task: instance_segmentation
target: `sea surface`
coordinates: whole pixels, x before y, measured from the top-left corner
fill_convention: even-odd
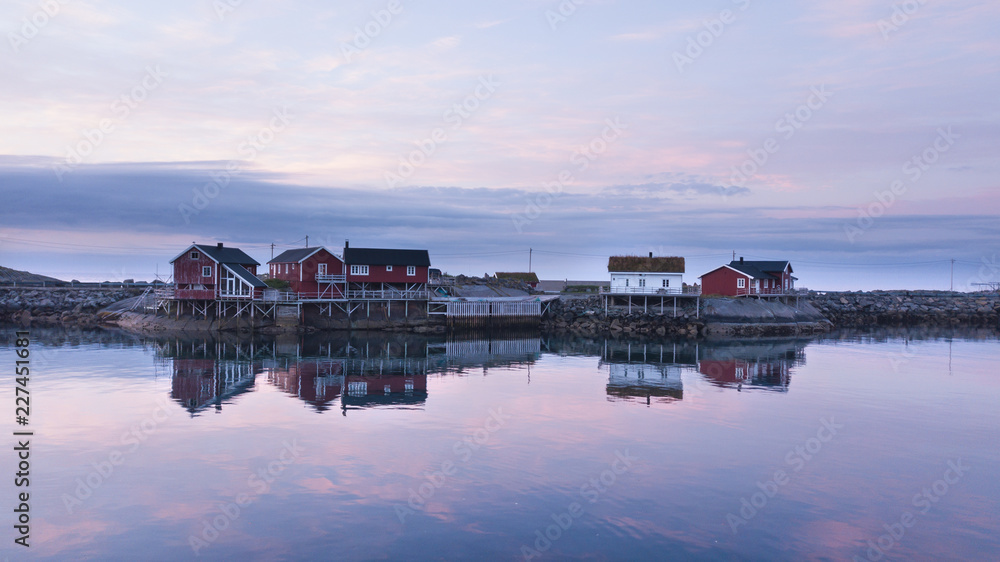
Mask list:
[[[0,328],[0,419],[4,420],[1,556],[11,560],[458,560],[1000,560],[1000,344],[994,331],[836,333],[816,339],[769,339],[719,342],[562,338],[500,333],[462,340],[364,334],[254,339],[212,335],[157,339],[107,331],[29,330],[30,412],[27,425],[16,424],[15,328]],[[16,543],[20,493],[28,493],[28,548]],[[28,483],[14,485],[27,438]]]

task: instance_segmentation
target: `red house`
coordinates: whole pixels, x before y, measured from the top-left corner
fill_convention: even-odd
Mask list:
[[[796,278],[792,276],[793,271],[789,261],[745,261],[742,257],[737,261],[733,261],[701,276],[702,284],[702,294],[707,295],[741,296],[752,295],[777,295],[788,294],[794,287],[794,282]]]
[[[352,296],[356,295],[362,298],[415,298],[426,297],[426,289],[430,264],[429,253],[425,250],[353,248],[345,241],[344,256],[347,284]]]
[[[249,299],[260,298],[266,285],[256,276],[256,269],[259,263],[237,248],[226,248],[221,242],[215,246],[194,244],[169,262],[173,265],[173,275],[176,299],[203,300],[228,299]]]
[[[346,280],[345,264],[339,257],[322,247],[314,247],[288,250],[268,262],[270,278],[288,281],[292,291],[300,294],[301,298],[343,298]]]

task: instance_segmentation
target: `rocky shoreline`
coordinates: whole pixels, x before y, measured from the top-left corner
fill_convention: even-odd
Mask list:
[[[37,324],[42,325],[65,325],[94,326],[101,323],[99,312],[109,306],[140,294],[142,289],[18,288],[0,288],[0,322],[8,322],[21,325]]]
[[[942,291],[873,291],[869,292],[831,292],[810,294],[809,299],[818,310],[835,325],[839,327],[923,325],[979,326],[997,327],[1000,319],[1000,295],[993,293],[962,293]]]
[[[831,329],[880,326],[964,326],[996,329],[1000,323],[1000,295],[921,291],[812,292],[784,303],[772,300],[713,298],[702,298],[700,314],[696,314],[693,301],[687,298],[675,313],[671,305],[661,312],[656,306],[645,311],[618,307],[605,312],[600,297],[564,296],[552,304],[538,326],[542,333],[563,333],[684,338],[793,336],[827,332]],[[281,333],[290,329],[273,326],[251,326],[241,321],[218,323],[186,317],[175,319],[128,311],[128,299],[136,297],[141,289],[21,288],[0,288],[0,321],[21,325],[71,325],[84,327],[108,324],[139,332],[224,330],[242,332]],[[309,331],[341,329],[443,333],[445,328],[438,318],[411,317],[405,319],[370,319],[301,326],[290,331]]]

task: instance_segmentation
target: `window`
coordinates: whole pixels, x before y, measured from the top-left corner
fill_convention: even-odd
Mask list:
[[[285,272],[286,274],[289,273],[289,264],[286,263],[285,266]]]
[[[625,287],[629,287],[629,280],[627,277],[625,280]]]
[[[212,267],[210,266],[203,266],[202,272],[202,276],[205,277],[211,277],[212,275]]]
[[[645,279],[639,279],[639,287],[645,287]]]
[[[737,288],[745,288],[746,284],[746,279],[742,277],[737,279]]]
[[[369,275],[369,265],[351,265],[351,275]]]
[[[200,257],[200,256],[199,252],[193,251],[192,251],[190,255],[190,259],[194,260],[198,260]]]
[[[662,287],[667,288],[671,285],[670,284],[669,279],[664,279],[662,282]]]
[[[415,276],[416,274],[416,266],[407,266],[407,270],[406,272],[407,276]]]
[[[392,272],[393,270],[393,266],[391,265],[387,265],[386,268],[386,272]]]

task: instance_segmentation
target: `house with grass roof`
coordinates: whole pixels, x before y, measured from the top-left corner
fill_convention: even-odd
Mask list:
[[[683,275],[685,271],[685,259],[681,257],[667,257],[663,256],[655,257],[651,251],[648,256],[613,256],[609,258],[608,269],[611,278],[609,292],[619,294],[646,294],[651,295],[678,294],[683,293]]]

